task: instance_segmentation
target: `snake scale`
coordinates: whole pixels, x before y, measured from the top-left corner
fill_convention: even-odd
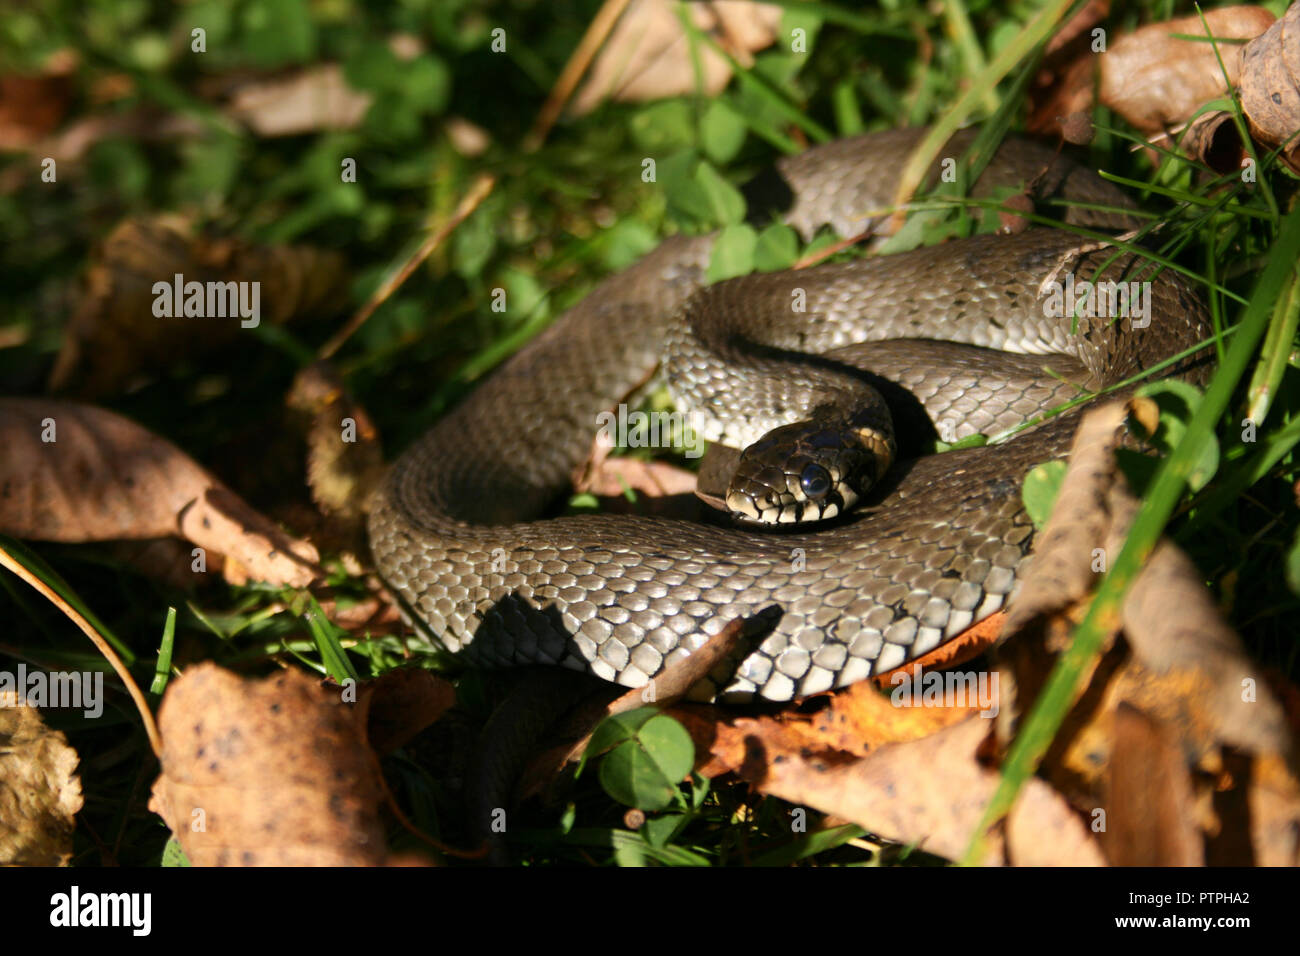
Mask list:
[[[916,660],[1005,605],[1025,567],[1034,532],[1021,500],[1022,477],[1034,464],[1065,456],[1077,417],[1063,414],[1000,444],[908,458],[895,465],[857,513],[836,523],[772,530],[620,515],[539,517],[569,486],[573,469],[589,455],[599,413],[611,409],[662,369],[679,405],[691,411],[708,439],[744,444],[773,423],[756,423],[749,410],[758,405],[791,422],[806,412],[806,367],[857,365],[955,438],[1012,426],[1079,393],[1112,384],[1204,339],[1209,325],[1198,296],[1170,269],[1151,276],[1149,326],[1134,329],[1132,319],[1051,317],[1041,284],[1053,275],[1130,280],[1135,256],[1086,244],[1068,231],[1031,229],[1015,235],[983,235],[908,252],[703,284],[714,236],[670,238],[632,266],[609,278],[502,366],[396,461],[371,505],[369,532],[376,565],[414,623],[444,646],[486,666],[556,663],[632,687],[642,685],[738,617],[747,621],[742,654],[717,668],[692,696],[786,700],[854,682]],[[849,236],[870,227],[859,215],[890,203],[902,163],[924,129],[854,136],[782,160],[759,186],[781,202],[783,218],[807,238],[824,223]],[[1109,229],[1123,226],[1128,199],[1090,170],[1041,145],[1008,139],[991,159],[973,193],[987,195],[999,185],[1029,186],[1065,220]],[[943,156],[960,156],[974,134],[968,130],[950,141]]]

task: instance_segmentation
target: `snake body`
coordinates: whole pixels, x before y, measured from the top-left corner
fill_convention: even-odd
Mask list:
[[[703,288],[713,237],[670,238],[633,266],[608,279],[490,377],[398,459],[372,503],[369,528],[376,565],[414,622],[447,647],[491,667],[554,662],[633,687],[642,685],[737,618],[747,621],[743,659],[720,666],[695,694],[784,700],[842,686],[918,659],[1004,606],[1025,566],[1034,531],[1021,501],[1020,484],[1029,467],[1066,454],[1075,419],[1062,415],[1000,444],[904,460],[890,471],[860,512],[832,526],[783,533],[634,516],[591,515],[538,519],[589,453],[598,418],[663,369],[679,404],[691,411],[709,439],[743,446],[772,425],[798,419],[815,399],[820,376],[860,366],[956,437],[1012,426],[1079,393],[1113,384],[1203,339],[1209,326],[1198,297],[1170,269],[1150,277],[1150,326],[1134,329],[1131,320],[1046,315],[1041,285],[1051,275],[1131,281],[1135,257],[1109,248],[1076,253],[1082,240],[1067,232],[1034,229],[1011,236],[984,235],[900,254],[740,278]],[[849,236],[869,226],[855,216],[890,202],[901,162],[923,131],[905,130],[838,141],[782,161],[764,186],[785,198],[784,219],[806,236],[824,223]],[[1128,201],[1087,169],[1029,142],[1006,142],[993,158],[974,192],[1033,182],[1037,192],[1121,209]],[[1074,208],[1064,218],[1097,226],[1119,226],[1123,215]],[[945,156],[960,156],[972,133],[950,141]]]

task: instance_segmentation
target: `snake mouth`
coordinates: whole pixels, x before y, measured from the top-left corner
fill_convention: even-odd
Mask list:
[[[775,526],[808,525],[838,517],[848,510],[840,496],[836,494],[817,502],[801,500],[775,501],[767,495],[756,496],[734,488],[727,492],[726,503],[730,514],[737,520],[745,525]]]

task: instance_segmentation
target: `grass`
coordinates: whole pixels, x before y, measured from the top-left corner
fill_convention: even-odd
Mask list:
[[[339,315],[268,332],[233,353],[181,355],[134,390],[99,399],[178,443],[269,514],[288,514],[304,500],[299,450],[279,409],[288,382],[455,211],[483,174],[496,179],[489,196],[336,353],[335,364],[378,423],[391,457],[508,355],[610,272],[634,260],[668,231],[742,225],[730,189],[780,154],[844,134],[931,121],[985,118],[993,136],[1014,125],[1033,66],[1026,58],[1052,33],[1051,15],[1069,4],[1003,1],[936,11],[889,2],[868,13],[830,3],[783,3],[782,35],[807,30],[808,54],[768,49],[717,98],[603,107],[591,116],[561,124],[534,152],[518,148],[600,4],[417,0],[379,11],[357,1],[260,0],[175,6],[97,1],[0,12],[0,60],[6,70],[38,65],[48,51],[71,46],[79,57],[69,118],[87,114],[108,89],[124,90],[111,109],[156,108],[200,121],[193,139],[152,143],[111,135],[61,170],[57,186],[0,190],[5,307],[0,327],[20,342],[0,350],[0,391],[37,394],[63,336],[75,284],[94,245],[121,217],[170,210],[257,241],[309,243],[343,252],[354,280]],[[1261,155],[1259,184],[1197,182],[1193,163],[1178,159],[1154,174],[1128,147],[1134,135],[1103,113],[1090,158],[1172,223],[1155,258],[1201,285],[1215,322],[1222,365],[1174,451],[1147,490],[1133,535],[1105,580],[1078,638],[1013,748],[999,807],[1034,767],[1072,694],[1072,681],[1155,537],[1167,529],[1191,555],[1256,659],[1295,680],[1300,662],[1291,621],[1300,604],[1300,544],[1293,495],[1299,399],[1295,369],[1297,213],[1289,210],[1293,184]],[[428,646],[384,636],[338,634],[299,593],[217,586],[189,594],[159,584],[101,545],[32,546],[66,583],[65,597],[109,633],[140,684],[204,658],[257,673],[279,663],[365,678],[413,661],[457,675],[469,726],[485,717],[495,677],[462,671]],[[791,834],[788,805],[721,782],[692,781],[658,823],[659,846],[630,840],[621,807],[586,773],[560,812],[526,808],[511,850],[528,864],[613,862],[865,864],[933,862],[903,848],[869,846],[854,829]],[[145,806],[154,769],[138,716],[119,690],[97,722],[54,710],[47,717],[79,750],[87,805],[79,820],[75,864],[156,864],[168,834]],[[287,70],[337,60],[353,80],[375,90],[378,101],[360,128],[262,141],[220,116],[198,91],[233,70]],[[0,667],[108,668],[68,622],[5,573]],[[454,836],[455,807],[436,773],[438,734],[385,761],[390,785],[410,817],[428,833]],[[1221,468],[1207,487],[1189,495],[1185,471],[1211,441],[1220,444]],[[482,155],[464,156],[447,130],[448,117],[467,119],[487,135]],[[408,62],[390,59],[383,39],[397,32],[419,36],[425,49]],[[195,20],[209,24],[209,54],[190,57],[176,41]],[[364,581],[339,572],[331,583],[340,600],[364,598]],[[340,159],[355,156],[362,174],[351,191],[337,182]],[[1126,7],[1127,25],[1168,14],[1163,3]],[[640,161],[661,156],[659,188],[642,188]],[[1239,440],[1244,409],[1260,416],[1258,442]],[[24,169],[26,157],[0,157],[0,177]],[[489,52],[490,29],[505,28],[507,51]],[[496,288],[506,289],[507,312],[491,310]],[[690,204],[697,183],[709,184],[704,203]],[[929,208],[952,215],[953,200],[938,198]],[[717,44],[694,30],[696,49]],[[395,846],[418,846],[395,829]]]

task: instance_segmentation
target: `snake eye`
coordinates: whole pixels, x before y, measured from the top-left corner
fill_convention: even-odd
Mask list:
[[[800,476],[800,487],[810,499],[822,499],[831,489],[831,477],[825,468],[817,464],[808,464],[803,470]]]

